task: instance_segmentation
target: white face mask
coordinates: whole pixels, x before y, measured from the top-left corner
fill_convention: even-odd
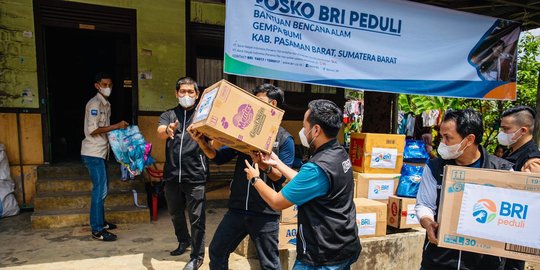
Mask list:
[[[187,108],[188,108],[194,105],[196,99],[191,97],[187,95],[183,96],[185,97],[177,98],[179,99],[179,103],[182,107]]]
[[[305,134],[304,133],[305,128],[302,128],[299,132],[299,136],[302,144],[304,147],[309,148],[314,139],[313,138],[311,142],[308,142],[308,140]],[[312,127],[308,133],[312,133],[311,132],[313,129],[313,127]]]
[[[462,155],[466,147],[460,151],[459,152],[459,148],[461,147],[461,145],[465,139],[458,144],[453,145],[449,146],[441,142],[437,150],[440,155],[442,159],[449,160],[456,159]]]
[[[507,134],[502,131],[500,131],[497,137],[499,144],[503,145],[504,146],[510,146],[514,144],[520,139],[523,134],[521,134],[518,138],[514,139],[513,138],[519,130],[518,128],[518,130],[512,133]]]
[[[109,87],[105,88],[100,88],[100,92],[101,92],[103,96],[108,97],[110,96],[112,89]]]

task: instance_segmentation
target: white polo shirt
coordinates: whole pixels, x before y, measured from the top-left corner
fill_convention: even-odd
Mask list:
[[[85,112],[84,129],[85,138],[82,142],[81,149],[81,155],[101,158],[106,159],[108,153],[109,145],[106,133],[103,133],[95,135],[91,135],[91,133],[100,127],[106,127],[110,125],[111,105],[99,92],[96,96],[89,100],[86,106]]]

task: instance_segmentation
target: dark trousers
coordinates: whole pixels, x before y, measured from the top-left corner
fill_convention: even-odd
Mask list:
[[[279,258],[278,245],[279,216],[269,215],[249,215],[233,210],[229,210],[225,215],[220,223],[210,244],[209,250],[210,262],[210,269],[214,270],[223,269],[228,269],[228,264],[229,256],[246,236],[248,234],[255,245],[258,256],[261,269],[273,269],[271,270],[281,269]]]
[[[169,213],[171,217],[178,243],[189,242],[192,248],[191,254],[191,258],[204,258],[205,246],[204,240],[205,236],[205,210],[206,206],[205,193],[205,184],[196,184],[180,183],[173,181],[167,181],[165,184],[165,196],[167,203]],[[187,207],[189,218],[191,225],[191,238],[188,231],[185,214],[186,207]]]

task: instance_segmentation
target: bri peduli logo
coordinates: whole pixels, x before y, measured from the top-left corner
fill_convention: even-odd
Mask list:
[[[497,212],[496,206],[494,202],[488,199],[481,199],[474,205],[473,210],[473,217],[475,218],[477,222],[482,223],[482,224],[491,222],[492,220],[496,218],[496,210]]]
[[[386,184],[381,184],[383,185],[375,185],[375,187],[373,191],[376,194],[378,194],[382,192],[386,192],[390,190],[390,185]]]
[[[481,199],[473,206],[473,216],[478,223],[485,224],[497,219],[497,226],[505,226],[519,228],[525,228],[529,205],[523,204],[513,202],[501,201],[500,205],[501,206],[497,207],[496,203],[491,200],[487,199]]]
[[[375,158],[375,162],[377,162],[377,163],[391,160],[391,154],[389,153],[379,153]]]

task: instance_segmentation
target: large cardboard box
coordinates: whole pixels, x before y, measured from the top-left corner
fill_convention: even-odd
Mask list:
[[[204,133],[208,137],[233,148],[245,153],[252,151],[261,151],[267,153],[271,152],[284,112],[278,108],[274,107],[267,103],[260,100],[250,93],[225,80],[222,80],[204,90],[193,119],[193,127],[200,132]]]
[[[352,133],[350,139],[350,146],[349,151],[350,157],[354,171],[365,173],[384,173],[389,174],[396,173],[400,173],[403,162],[403,153],[405,145],[405,135],[391,134],[361,133]]]
[[[287,249],[291,247],[292,246],[296,246],[297,236],[297,224],[284,223],[280,223],[279,228],[279,234],[278,241],[279,241],[278,245],[278,249]]]
[[[387,217],[387,205],[384,203],[364,198],[355,198],[354,201],[356,208],[356,219],[359,231],[359,237],[363,238],[367,237],[382,236],[386,235]]]
[[[358,198],[366,198],[374,200],[378,200],[382,202],[387,202],[388,197],[396,194],[397,187],[399,182],[400,174],[367,174],[354,172],[353,174],[356,185],[356,189],[355,196]]]
[[[388,210],[387,214],[388,218],[388,226],[400,229],[405,229],[419,227],[420,225],[419,221],[417,218],[415,208],[416,203],[416,199],[412,198],[408,198],[393,196],[388,197]]]
[[[296,205],[294,205],[290,207],[282,210],[281,213],[281,215],[280,222],[285,223],[297,223],[298,206]]]
[[[462,250],[528,261],[540,262],[540,235],[538,229],[540,206],[540,175],[518,172],[489,170],[455,166],[446,166],[444,175],[438,219],[439,224],[438,237],[440,247]],[[520,245],[515,242],[527,243]]]

